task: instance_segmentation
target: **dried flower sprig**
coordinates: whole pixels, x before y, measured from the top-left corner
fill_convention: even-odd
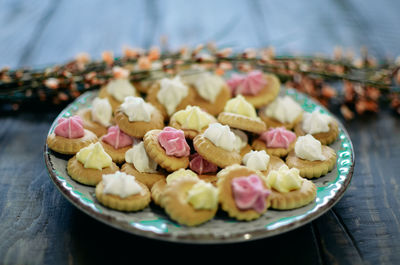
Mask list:
[[[343,56],[342,49],[335,49],[332,57],[314,56],[276,56],[273,47],[258,50],[250,49],[234,53],[231,48],[225,48],[219,49],[213,42],[206,45],[199,45],[193,48],[183,47],[177,51],[172,52],[159,47],[153,47],[147,50],[124,47],[122,56],[116,58],[111,50],[103,52],[100,60],[91,60],[88,54],[78,54],[75,59],[65,64],[51,66],[41,69],[19,69],[13,70],[6,68],[0,69],[0,102],[12,103],[14,108],[18,109],[19,104],[29,101],[51,102],[51,104],[58,104],[71,101],[86,91],[99,88],[113,78],[127,77],[133,82],[139,82],[177,74],[186,69],[193,69],[195,65],[204,70],[213,71],[219,75],[223,75],[232,70],[239,71],[249,71],[253,69],[258,69],[278,75],[285,84],[309,95],[328,107],[333,100],[340,105],[340,109],[344,118],[351,119],[357,114],[362,114],[366,112],[378,112],[380,103],[385,102],[400,115],[400,91],[398,87],[400,83],[400,60],[387,60],[378,64],[376,59],[369,55],[366,49],[362,49],[360,59],[354,59],[353,55]],[[331,86],[336,82],[342,84],[338,86]]]

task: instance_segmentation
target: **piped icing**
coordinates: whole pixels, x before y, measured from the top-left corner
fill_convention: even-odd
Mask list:
[[[55,135],[71,139],[74,139],[83,137],[85,133],[84,131],[82,118],[76,115],[67,118],[61,117],[58,121],[58,123],[54,130]]]
[[[119,102],[123,102],[125,97],[129,96],[133,96],[137,93],[135,88],[127,78],[118,78],[112,80],[108,83],[106,87],[106,91]]]
[[[176,111],[176,107],[179,105],[183,98],[187,96],[189,92],[189,88],[181,81],[180,76],[177,76],[171,79],[166,78],[160,79],[160,89],[157,94],[157,98],[160,103],[164,106],[168,114],[168,115],[172,115]]]
[[[134,166],[139,172],[148,173],[156,173],[157,171],[157,163],[149,157],[144,147],[144,144],[142,140],[141,142],[140,142],[136,144],[125,153],[125,161],[134,165]]]
[[[220,124],[221,123],[211,123],[207,129],[204,132],[203,136],[209,140],[215,145],[224,149],[228,151],[239,151],[235,148],[237,148],[235,144],[236,138],[235,134],[231,131],[229,126]]]
[[[245,116],[252,118],[258,118],[257,115],[256,111],[253,105],[247,101],[246,100],[243,96],[239,94],[233,98],[229,99],[226,103],[224,110],[226,112],[233,113]]]
[[[225,81],[219,76],[215,74],[212,74],[208,72],[205,72],[199,75],[194,83],[194,85],[199,95],[203,98],[212,103],[215,103],[215,101],[225,83]]]
[[[133,144],[133,138],[121,131],[118,125],[114,126],[108,127],[108,131],[106,135],[105,135],[100,139],[106,143],[114,147],[114,149],[118,149],[129,146]]]
[[[300,189],[304,180],[299,174],[300,173],[298,169],[297,168],[293,168],[289,169],[290,168],[286,165],[282,165],[278,170],[272,170],[268,175],[266,179],[266,181],[267,185],[275,190],[280,191],[278,192],[286,193],[291,191]]]
[[[322,160],[322,161],[327,159],[326,158],[322,153],[322,147],[321,142],[314,138],[311,134],[306,134],[308,135],[298,137],[295,146],[295,152],[296,156],[302,159],[309,160],[309,161]]]
[[[232,76],[227,82],[230,88],[234,95],[242,94],[243,95],[257,95],[267,83],[266,79],[263,77],[263,73],[259,70],[255,70],[250,72],[245,75],[241,74],[233,74]]]
[[[107,98],[100,98],[96,97],[92,102],[91,113],[92,120],[106,127],[107,127],[111,125],[112,113],[112,107]]]
[[[182,178],[188,178],[192,179],[197,180],[199,179],[197,174],[193,171],[189,169],[187,169],[181,168],[169,174],[166,178],[166,182],[167,184],[171,184],[173,181],[178,180]]]
[[[260,140],[264,141],[268,149],[269,148],[283,148],[288,149],[289,145],[295,141],[297,137],[295,133],[283,127],[279,127],[275,128],[271,128],[267,131],[262,133],[259,138]]]
[[[198,174],[214,173],[218,171],[218,167],[214,164],[204,159],[200,154],[196,153],[195,153],[190,156],[190,161],[189,165],[190,169],[197,173]]]
[[[263,183],[259,176],[254,174],[249,176],[237,177],[233,179],[231,184],[232,188],[232,191],[236,206],[241,210],[254,210],[261,213],[265,210],[266,204],[266,199],[269,195],[270,191],[263,186]]]
[[[77,160],[83,164],[84,168],[88,168],[101,170],[104,168],[111,166],[112,162],[112,158],[105,152],[102,146],[99,142],[95,142],[97,143],[93,143],[88,146],[81,149],[76,155]]]
[[[193,130],[200,131],[204,128],[209,125],[212,121],[209,114],[202,110],[197,106],[193,106],[189,105],[183,110],[180,110],[174,113],[173,116],[178,123],[180,124],[182,129],[189,129]]]
[[[124,99],[124,101],[121,105],[121,110],[127,115],[130,122],[142,121],[146,122],[150,122],[151,120],[152,113],[153,113],[155,109],[151,104],[144,101],[142,97],[139,97],[129,96]]]
[[[118,171],[112,174],[104,174],[102,177],[102,181],[104,186],[103,191],[104,194],[110,194],[118,196],[122,198],[128,197],[132,195],[141,194],[143,191],[143,189],[136,180],[134,176],[127,174],[123,172]]]
[[[174,128],[166,126],[158,135],[158,140],[159,144],[163,147],[167,155],[178,157],[182,157],[189,156],[190,152],[190,148],[186,141],[184,133],[182,130],[178,130]]]
[[[189,189],[187,195],[187,201],[194,209],[199,210],[210,210],[218,208],[218,189],[210,183],[205,182],[200,180]]]
[[[325,114],[322,113],[317,110],[316,110],[311,113],[307,113],[307,112],[303,114],[302,128],[304,132],[311,134],[321,133],[322,132],[327,132],[330,130],[329,125],[331,123],[332,119],[329,115]]]
[[[274,119],[282,123],[291,123],[295,121],[303,112],[303,110],[299,104],[289,96],[285,95],[287,96],[279,97],[277,98],[266,107],[264,111],[265,115]]]
[[[234,149],[239,151],[243,149],[248,143],[248,137],[246,133],[238,129],[236,129],[230,128],[231,130],[235,135],[235,147]]]
[[[270,156],[263,150],[259,151],[255,151],[251,150],[251,151],[244,155],[243,160],[242,158],[242,163],[249,168],[254,170],[258,170],[263,171],[267,170],[270,159]]]

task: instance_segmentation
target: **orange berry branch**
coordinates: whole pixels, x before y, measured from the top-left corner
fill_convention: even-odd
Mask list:
[[[18,110],[20,105],[27,102],[44,102],[57,105],[69,102],[88,90],[96,89],[107,83],[112,78],[127,77],[133,82],[147,81],[164,76],[170,76],[176,74],[182,70],[195,69],[192,71],[212,71],[220,75],[226,74],[232,71],[249,71],[253,69],[257,69],[276,74],[286,86],[307,94],[329,108],[331,103],[339,104],[340,111],[345,119],[353,119],[356,115],[372,112],[377,113],[382,106],[388,106],[400,115],[400,90],[398,86],[400,82],[400,60],[386,60],[379,63],[362,48],[360,59],[354,59],[352,55],[343,56],[341,49],[336,49],[332,57],[314,56],[276,56],[273,48],[257,49],[247,49],[243,51],[234,53],[231,48],[218,49],[215,44],[210,43],[206,45],[199,45],[193,48],[184,47],[175,52],[165,51],[158,47],[153,47],[147,50],[124,47],[122,55],[116,58],[111,50],[103,52],[100,60],[93,60],[85,53],[79,54],[72,60],[64,64],[54,65],[41,69],[28,69],[24,68],[13,70],[6,67],[0,70],[0,104],[10,104],[14,110]]]

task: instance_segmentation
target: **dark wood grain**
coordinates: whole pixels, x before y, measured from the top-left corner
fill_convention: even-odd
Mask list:
[[[35,106],[15,114],[0,113],[0,264],[72,264],[131,263],[138,255],[148,257],[152,260],[181,257],[185,252],[200,260],[218,259],[225,262],[240,255],[262,255],[266,262],[273,264],[400,264],[400,174],[400,118],[388,110],[344,123],[354,143],[356,162],[353,180],[341,201],[329,212],[311,223],[293,231],[271,238],[246,243],[211,246],[175,244],[145,239],[122,232],[98,222],[76,209],[59,193],[50,180],[45,169],[42,152],[46,133],[60,109],[41,109]],[[103,50],[112,50],[118,55],[124,45],[147,48],[159,44],[159,37],[166,35],[171,49],[213,41],[220,46],[229,46],[239,50],[249,47],[275,46],[277,53],[299,53],[303,54],[330,53],[338,44],[357,52],[362,45],[368,47],[371,53],[381,58],[400,55],[400,39],[397,28],[400,23],[399,1],[387,0],[377,2],[356,0],[327,2],[323,1],[193,1],[71,1],[31,1],[0,1],[0,66],[7,65],[14,67],[24,65],[33,66],[67,61],[79,52],[87,52],[96,59]]]

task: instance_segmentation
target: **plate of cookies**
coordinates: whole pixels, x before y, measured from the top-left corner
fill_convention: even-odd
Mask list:
[[[325,108],[304,94],[283,86],[274,74],[254,70],[246,73],[221,76],[206,71],[161,78],[145,84],[133,83],[122,77],[113,78],[100,89],[86,92],[65,108],[54,121],[49,130],[44,150],[45,162],[51,179],[60,192],[76,207],[99,221],[132,234],[154,239],[184,243],[216,244],[248,241],[277,235],[299,227],[317,218],[331,208],[343,195],[351,180],[355,161],[351,140],[344,126]]]

